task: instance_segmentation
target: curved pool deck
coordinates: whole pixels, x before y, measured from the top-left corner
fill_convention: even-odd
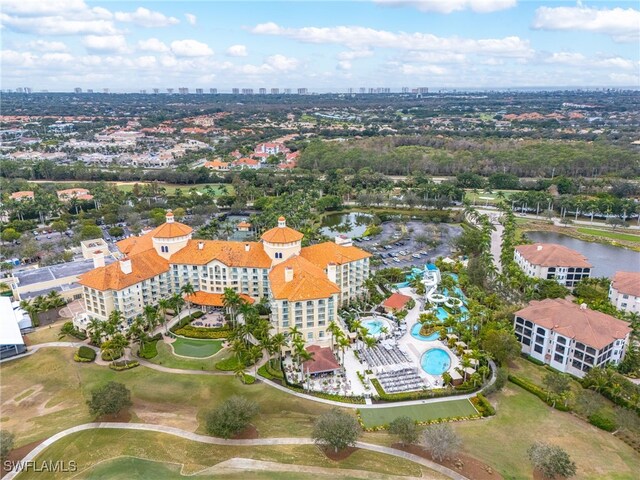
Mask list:
[[[380,336],[382,328],[386,327],[389,334],[393,329],[388,319],[378,316],[374,317],[368,317],[361,320],[362,326],[368,330],[368,334],[374,337]]]

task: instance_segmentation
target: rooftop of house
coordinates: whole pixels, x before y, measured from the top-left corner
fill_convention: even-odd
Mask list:
[[[515,246],[515,250],[519,252],[529,263],[546,267],[567,267],[590,268],[593,266],[587,260],[585,256],[576,251],[561,245],[544,243],[536,243],[532,244]]]
[[[620,271],[615,273],[611,283],[612,287],[620,293],[638,297],[640,297],[640,272],[624,272]]]
[[[525,308],[514,313],[516,315],[557,333],[563,336],[570,338],[599,350],[616,340],[625,338],[631,331],[629,324],[610,315],[587,308],[583,305],[578,305],[564,299],[547,299],[540,301],[533,301]]]
[[[169,264],[167,260],[161,257],[153,250],[147,250],[135,255],[131,255],[109,265],[97,268],[90,271],[81,276],[79,281],[82,285],[102,291],[109,290],[120,290],[151,278],[169,270]],[[131,261],[131,273],[126,273],[122,267],[123,263]]]
[[[224,294],[216,293],[212,293],[200,291],[196,291],[193,295],[185,295],[184,299],[192,303],[197,305],[217,307],[224,307]],[[247,295],[241,293],[239,295],[241,299],[250,304],[254,303],[253,299]]]
[[[278,220],[278,225],[262,234],[261,239],[266,242],[274,244],[286,244],[301,241],[304,235],[296,230],[286,226],[286,222],[284,217],[280,217]]]
[[[182,264],[205,265],[214,260],[218,260],[228,266],[237,267],[270,268],[272,261],[270,257],[265,253],[262,243],[258,242],[242,242],[211,240],[189,240],[186,246],[171,256],[169,261],[173,264]]]
[[[382,303],[382,307],[389,308],[396,310],[402,310],[406,305],[412,298],[409,296],[398,293],[394,293]]]
[[[305,349],[313,356],[310,360],[303,362],[303,372],[311,374],[315,374],[334,371],[340,369],[340,365],[330,347],[322,347],[318,345],[311,345]]]

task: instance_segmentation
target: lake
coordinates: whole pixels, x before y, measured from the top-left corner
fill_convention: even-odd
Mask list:
[[[603,244],[592,242],[588,242],[573,238],[569,236],[553,232],[532,231],[526,233],[527,237],[534,242],[549,243],[554,243],[562,245],[577,251],[584,255],[594,267],[592,273],[592,277],[604,277],[612,278],[616,271],[640,271],[640,253],[629,249]]]
[[[323,218],[320,231],[322,234],[330,237],[342,234],[353,238],[362,236],[371,222],[372,215],[358,212],[352,212],[350,213],[337,213],[328,215]]]

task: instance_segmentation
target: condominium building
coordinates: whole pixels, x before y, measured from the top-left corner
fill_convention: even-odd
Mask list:
[[[609,363],[618,364],[624,356],[629,339],[631,330],[628,323],[603,313],[589,309],[585,304],[578,305],[564,299],[547,299],[542,301],[532,301],[526,308],[515,312],[514,326],[516,337],[520,341],[522,351],[560,371],[581,377],[593,367],[603,366]]]
[[[575,287],[580,280],[590,277],[592,266],[583,255],[576,251],[557,244],[537,243],[533,244],[516,246],[514,250],[514,260],[527,276],[543,279],[554,279],[560,284],[570,288]]]
[[[609,293],[609,301],[618,309],[626,312],[635,313],[640,313],[640,272],[616,272],[611,283]]]
[[[232,289],[251,303],[266,296],[272,308],[271,319],[274,330],[285,331],[296,325],[308,342],[323,341],[327,324],[336,319],[338,308],[362,295],[365,281],[369,275],[369,254],[341,239],[340,244],[329,242],[302,248],[303,234],[287,226],[285,218],[280,216],[277,226],[265,232],[259,242],[242,242],[192,239],[192,228],[175,221],[172,213],[168,211],[165,223],[145,235],[125,239],[117,244],[123,256],[113,264],[93,269],[80,278],[87,315],[105,321],[113,310],[119,310],[129,322],[142,312],[145,305],[152,305],[176,292],[188,283],[193,286],[195,293],[186,299],[206,309],[222,307],[225,288]]]

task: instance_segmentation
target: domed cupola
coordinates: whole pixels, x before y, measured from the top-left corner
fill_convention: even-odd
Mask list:
[[[154,247],[159,255],[167,259],[173,254],[186,246],[192,235],[193,229],[187,225],[175,221],[173,212],[170,209],[166,214],[166,222],[151,232]]]
[[[303,234],[293,229],[286,226],[286,219],[282,215],[278,220],[278,226],[267,231],[261,236],[263,243],[264,250],[272,260],[274,264],[280,263],[294,255],[299,255],[301,248],[301,242]]]

